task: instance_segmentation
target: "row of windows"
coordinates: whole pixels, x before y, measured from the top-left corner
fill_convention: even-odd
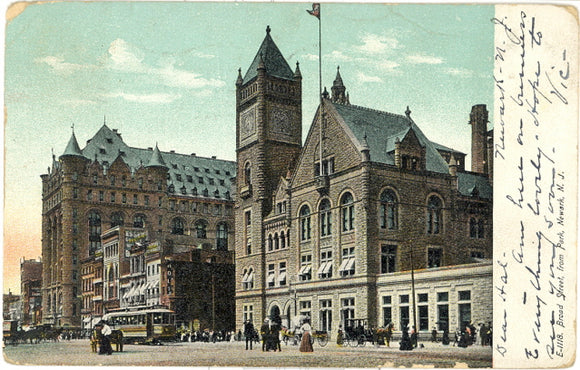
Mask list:
[[[380,258],[380,273],[383,274],[397,272],[397,260],[398,256],[397,245],[387,245],[381,245]],[[338,268],[338,272],[341,277],[353,276],[356,272],[356,259],[354,247],[346,247],[342,249],[341,263]],[[333,254],[332,250],[322,250],[320,254],[319,264],[316,273],[319,279],[329,279],[333,277],[334,263]],[[312,254],[305,253],[300,256],[300,267],[298,273],[298,281],[308,281],[312,280],[313,263]],[[427,268],[437,268],[443,266],[443,248],[432,247],[427,249],[426,264]],[[243,289],[253,289],[254,285],[253,275],[253,268],[244,270],[242,281],[242,285]],[[275,275],[275,264],[268,265],[268,286],[272,287],[276,286],[274,277],[270,279],[270,275]],[[472,251],[470,257],[477,258],[484,258],[484,253],[480,251]],[[283,276],[283,280],[286,281],[286,264],[284,261]]]

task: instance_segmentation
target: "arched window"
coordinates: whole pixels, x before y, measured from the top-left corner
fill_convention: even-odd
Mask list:
[[[172,221],[171,225],[172,225],[171,233],[177,235],[183,235],[184,233],[184,223],[182,219],[180,218],[174,218]]]
[[[278,250],[279,248],[279,238],[278,233],[275,233],[274,238],[274,250]]]
[[[395,193],[392,190],[388,189],[381,193],[380,200],[380,227],[384,229],[394,230],[398,228],[397,217],[398,211],[397,198]]]
[[[272,251],[274,246],[273,241],[273,237],[270,233],[268,236],[268,251]]]
[[[320,233],[321,237],[327,236],[332,234],[332,218],[330,201],[327,199],[323,199],[319,206],[320,220]]]
[[[341,206],[342,228],[342,232],[346,232],[350,231],[354,229],[354,221],[355,217],[354,210],[354,201],[353,197],[351,193],[347,192],[342,196],[341,201]]]
[[[433,195],[428,199],[427,210],[427,234],[440,234],[442,227],[442,200],[437,196]]]
[[[91,211],[89,215],[88,224],[89,222],[89,254],[92,254],[101,247],[101,216],[95,211]]]
[[[204,239],[207,238],[207,221],[203,220],[198,220],[195,225],[197,239],[198,238]]]
[[[482,218],[471,217],[469,221],[469,225],[470,235],[471,238],[475,238],[477,239],[484,238],[484,222]]]
[[[119,226],[123,226],[124,225],[124,221],[123,214],[120,212],[116,212],[111,215],[111,227]]]
[[[245,184],[247,185],[251,185],[251,166],[249,162],[247,163],[246,164],[244,170],[244,176]]]
[[[134,216],[133,223],[133,227],[138,228],[144,228],[145,224],[145,216],[142,214],[138,214]]]
[[[284,231],[281,231],[280,238],[280,248],[282,249],[286,248],[286,239]]]
[[[217,226],[216,246],[217,250],[224,250],[224,251],[228,249],[228,228],[226,223],[219,223]]]
[[[300,212],[300,225],[301,231],[300,233],[301,237],[301,241],[303,241],[310,240],[311,236],[311,218],[309,206],[305,205],[301,207]]]

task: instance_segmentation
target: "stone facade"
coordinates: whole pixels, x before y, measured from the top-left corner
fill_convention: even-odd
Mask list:
[[[217,159],[161,151],[157,148],[140,149],[128,146],[117,131],[104,124],[82,150],[73,134],[63,154],[57,160],[55,156],[47,174],[41,175],[43,186],[43,213],[42,236],[43,282],[42,286],[44,322],[58,326],[81,327],[81,320],[101,315],[106,311],[120,308],[125,287],[121,286],[120,277],[129,272],[125,251],[119,247],[119,235],[112,235],[109,230],[122,225],[144,231],[147,236],[143,243],[159,242],[161,260],[183,250],[212,249],[233,253],[233,202],[231,190],[235,172],[235,163]]]
[[[314,329],[335,332],[350,319],[365,319],[373,327],[385,325],[385,304],[381,297],[391,294],[391,318],[397,330],[402,326],[398,296],[410,293],[412,271],[416,276],[415,285],[417,314],[421,313],[420,330],[426,331],[439,324],[437,294],[447,292],[448,315],[445,326],[452,330],[469,322],[480,323],[491,321],[492,187],[484,168],[469,173],[463,167],[465,155],[428,140],[413,120],[409,108],[403,116],[352,105],[338,70],[331,96],[325,90],[313,123],[298,155],[281,150],[275,141],[258,139],[270,136],[269,129],[277,124],[274,117],[265,115],[255,128],[261,133],[252,147],[237,140],[238,179],[236,200],[236,327],[250,318],[255,325],[269,317],[289,326],[308,316]],[[237,94],[263,81],[279,79],[265,63],[255,74],[251,69],[260,64],[253,63],[247,73],[252,79],[238,77]],[[270,95],[267,89],[257,88],[254,92],[258,97],[250,103],[257,111],[268,110]],[[479,115],[472,115],[472,128],[486,132],[487,118],[484,106],[476,106]],[[258,169],[251,168],[251,181],[244,182],[243,172],[247,163],[259,163]],[[291,84],[294,78],[286,71],[284,83]],[[276,65],[284,64],[282,55],[278,52]],[[263,43],[273,43],[269,30]],[[240,109],[238,109],[237,131],[241,130]],[[281,172],[281,162],[287,164],[287,172]],[[293,123],[296,131],[301,124],[298,120]],[[486,147],[477,148],[486,156]],[[296,97],[288,92],[288,102]],[[461,305],[461,321],[456,310]],[[238,108],[244,104],[238,97]],[[463,300],[458,302],[459,289]],[[264,55],[259,51],[256,58]]]
[[[21,276],[21,289],[22,311],[22,325],[35,325],[40,324],[42,319],[41,310],[42,297],[41,293],[42,277],[42,262],[39,260],[28,259],[23,259],[20,264]]]

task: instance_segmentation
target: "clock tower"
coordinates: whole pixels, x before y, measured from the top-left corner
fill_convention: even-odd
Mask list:
[[[266,35],[257,53],[245,75],[239,70],[236,86],[236,129],[237,185],[235,202],[236,288],[236,322],[241,325],[242,320],[265,317],[265,243],[263,221],[273,209],[273,196],[281,180],[293,171],[302,148],[302,119],[301,93],[302,77],[297,63],[294,72],[290,67],[271,37],[269,25],[266,29]]]

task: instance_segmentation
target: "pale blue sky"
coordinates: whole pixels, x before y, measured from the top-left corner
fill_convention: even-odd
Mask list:
[[[73,123],[81,149],[102,124],[105,115],[108,127],[118,129],[128,145],[138,147],[159,145],[159,149],[235,160],[235,83],[238,67],[245,73],[265,35],[266,26],[271,25],[271,35],[292,68],[299,60],[303,78],[303,131],[307,134],[318,100],[318,20],[306,13],[312,3],[222,3],[62,2],[30,5],[7,25],[5,56],[5,102],[7,117],[5,129],[5,265],[4,290],[18,291],[18,281],[11,278],[13,264],[20,257],[34,258],[40,255],[41,203],[41,176],[51,163],[51,147],[57,156],[65,149]],[[426,5],[326,4],[322,3],[322,48],[323,84],[330,88],[338,64],[352,104],[403,114],[408,104],[415,121],[431,140],[467,153],[470,149],[469,112],[473,104],[487,104],[491,116],[493,100],[493,5]]]

